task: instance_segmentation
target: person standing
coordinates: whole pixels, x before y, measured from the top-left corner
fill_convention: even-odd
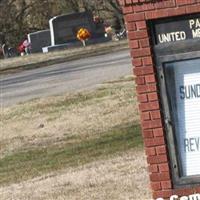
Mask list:
[[[31,45],[27,38],[26,37],[22,44],[23,45],[25,54],[28,55],[30,54],[30,49]]]

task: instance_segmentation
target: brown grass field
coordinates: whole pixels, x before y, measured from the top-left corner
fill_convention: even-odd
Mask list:
[[[38,99],[6,108],[1,108],[0,120],[0,200],[51,200],[55,199],[62,200],[66,199],[73,200],[94,200],[92,199],[106,200],[151,199],[147,169],[146,160],[143,150],[143,147],[137,107],[133,77],[126,77],[119,80],[105,83],[101,85],[95,90]]]

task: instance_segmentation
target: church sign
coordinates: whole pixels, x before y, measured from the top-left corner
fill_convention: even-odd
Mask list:
[[[154,35],[154,48],[156,60],[156,66],[158,73],[158,77],[160,84],[161,99],[163,107],[163,113],[165,118],[168,143],[171,159],[171,165],[175,185],[180,185],[196,183],[200,183],[200,44],[200,18],[198,14],[193,16],[176,18],[164,20],[163,19],[161,24],[160,21],[156,21],[152,24],[151,28]]]
[[[177,21],[172,19],[167,21],[168,22],[163,23],[163,20],[156,23],[155,26],[155,30],[156,42],[157,44],[161,43],[165,43],[181,41],[185,40],[192,39],[200,38],[200,15],[196,15],[195,17],[189,17],[181,18],[178,20]]]
[[[129,46],[130,46],[134,73],[135,74],[136,88],[138,98],[145,152],[147,159],[149,176],[153,199],[161,200],[166,199],[174,200],[183,199],[200,200],[200,1],[186,0],[118,0],[123,9],[124,18],[128,32]]]

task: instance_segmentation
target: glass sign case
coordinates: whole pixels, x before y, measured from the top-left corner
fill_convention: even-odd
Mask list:
[[[170,156],[172,172],[175,185],[194,184],[200,184],[200,52],[186,53],[175,55],[168,55],[160,57],[157,62],[159,71],[160,89],[165,126],[167,134],[168,146]]]
[[[195,175],[200,175],[200,58],[198,59],[194,59],[181,61],[177,61],[164,64],[164,71],[166,79],[166,83],[167,91],[169,97],[171,109],[171,116],[173,120],[174,127],[177,144],[177,149],[179,153],[180,157],[181,173],[183,177]],[[170,78],[173,77],[173,79]]]

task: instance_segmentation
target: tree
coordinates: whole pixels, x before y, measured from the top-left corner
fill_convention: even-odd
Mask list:
[[[0,26],[1,34],[9,44],[15,46],[24,38],[27,33],[39,30],[48,28],[48,19],[52,17],[57,14],[61,14],[58,9],[55,9],[56,5],[55,1],[51,0],[0,0]]]
[[[120,26],[122,30],[125,26],[124,25],[123,14],[118,0],[104,0],[104,5],[108,5],[109,6],[105,6],[105,11],[107,7],[108,11],[112,12],[118,21],[120,25]]]
[[[3,43],[6,41],[11,41],[13,40],[12,35],[15,35],[14,26],[16,25],[13,23],[15,20],[16,12],[17,12],[15,4],[15,0],[1,0],[0,3],[0,22],[1,38],[2,38],[0,42]]]
[[[117,0],[55,0],[0,0],[0,32],[1,38],[5,38],[5,39],[10,45],[15,46],[22,40],[26,33],[32,32],[49,28],[49,19],[57,15],[64,14],[72,12],[79,12],[84,10],[89,11],[105,20],[112,19],[114,18],[115,24],[114,26],[117,27],[117,23],[120,27],[124,28],[122,13],[121,9]]]

